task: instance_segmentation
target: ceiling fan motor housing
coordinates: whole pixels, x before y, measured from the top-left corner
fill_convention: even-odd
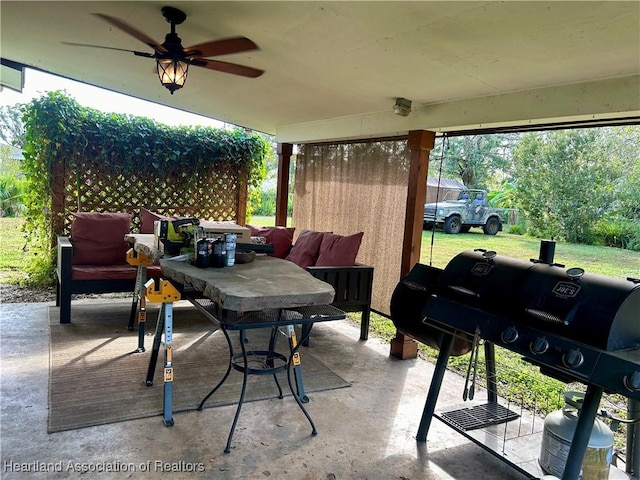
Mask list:
[[[161,12],[164,17],[166,21],[173,25],[177,25],[183,23],[186,19],[186,14],[182,11],[176,8],[170,6],[162,7]]]

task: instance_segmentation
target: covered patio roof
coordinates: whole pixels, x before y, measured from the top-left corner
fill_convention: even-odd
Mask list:
[[[638,122],[640,118],[640,3],[633,1],[463,2],[397,1],[295,2],[290,1],[172,2],[187,14],[187,20],[176,28],[185,46],[240,35],[253,39],[261,50],[223,56],[218,59],[265,70],[265,75],[252,79],[191,67],[185,88],[172,95],[159,84],[152,60],[119,51],[69,46],[60,42],[72,42],[151,52],[150,48],[91,13],[100,13],[118,17],[160,43],[171,28],[159,12],[166,2],[147,1],[125,2],[50,2],[1,1],[1,59],[141,98],[275,135],[279,142],[292,143],[401,135],[413,130],[453,131],[519,126],[529,127],[564,122]],[[392,107],[399,96],[412,102],[409,116],[395,115]]]

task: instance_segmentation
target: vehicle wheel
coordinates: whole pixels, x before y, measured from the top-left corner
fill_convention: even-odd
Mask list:
[[[471,226],[467,225],[463,225],[462,227],[461,225],[461,233],[468,233],[470,230]]]
[[[459,216],[454,215],[450,217],[445,220],[443,229],[445,233],[450,234],[456,234],[460,233],[462,225],[461,221]]]
[[[488,235],[496,235],[499,230],[500,226],[500,224],[497,218],[493,217],[492,217],[487,220],[487,221],[483,228],[484,233]]]

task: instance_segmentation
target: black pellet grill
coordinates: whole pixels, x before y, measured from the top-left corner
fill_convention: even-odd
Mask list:
[[[640,400],[640,279],[620,280],[587,273],[581,268],[569,268],[553,263],[543,242],[539,259],[527,261],[501,256],[492,251],[478,250],[462,252],[451,260],[444,270],[419,264],[397,285],[392,297],[390,307],[391,316],[398,330],[438,349],[439,354],[417,435],[418,442],[425,442],[448,360],[451,355],[462,355],[471,350],[475,336],[484,340],[488,395],[487,414],[492,423],[506,422],[518,416],[497,403],[494,345],[498,345],[522,355],[528,361],[540,367],[542,373],[566,382],[580,382],[588,386],[563,474],[562,480],[577,480],[603,391],[621,394],[637,405]],[[634,456],[636,470],[640,453],[640,439],[627,441],[627,465]],[[445,418],[446,423],[456,428],[456,424]]]

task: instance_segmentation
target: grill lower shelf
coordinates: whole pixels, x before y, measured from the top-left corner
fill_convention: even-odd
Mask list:
[[[495,402],[490,402],[485,404],[467,407],[447,412],[441,412],[439,415],[444,422],[459,430],[467,431],[482,428],[507,422],[520,418],[518,414]]]

